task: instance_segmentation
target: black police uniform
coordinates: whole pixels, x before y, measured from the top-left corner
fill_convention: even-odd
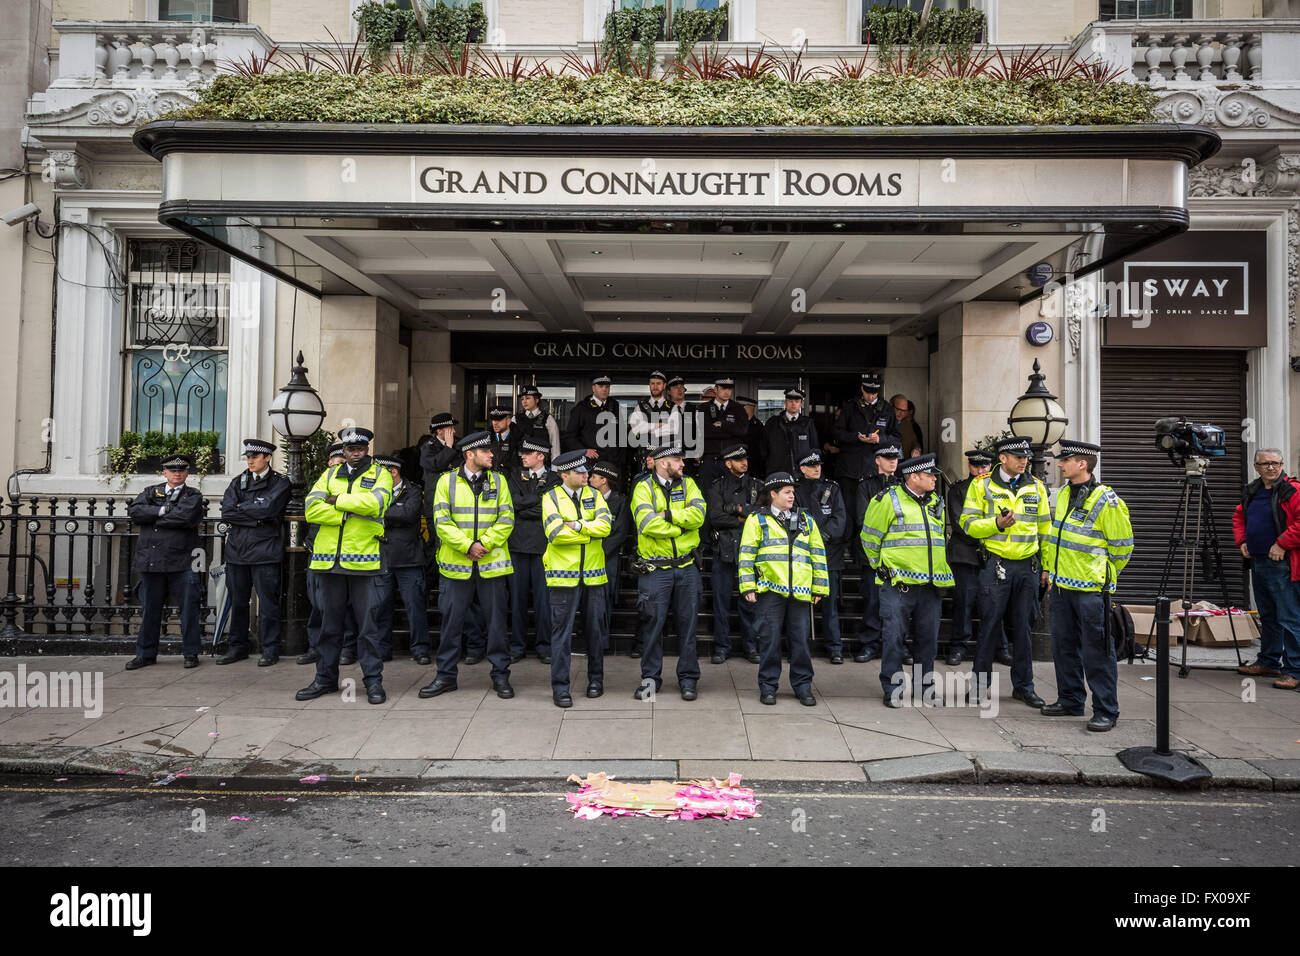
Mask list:
[[[795,486],[796,502],[817,524],[826,550],[830,593],[820,602],[823,636],[828,656],[839,657],[842,653],[842,638],[838,606],[841,576],[846,562],[846,534],[848,523],[844,500],[838,484],[826,478],[812,479],[801,478]]]
[[[602,403],[592,394],[581,401],[573,408],[568,421],[561,433],[561,451],[597,449],[599,458],[620,465],[620,448],[616,445],[603,445],[598,442],[598,433],[612,421],[616,422],[619,409],[618,403],[611,398]]]
[[[769,457],[765,448],[766,427],[756,416],[749,420],[744,442],[749,452],[749,461],[751,473],[755,475],[765,475],[774,470],[780,470],[779,466],[775,468],[768,468]]]
[[[169,490],[165,482],[145,488],[128,506],[128,517],[140,529],[132,566],[140,575],[139,592],[143,609],[135,656],[142,661],[153,661],[158,654],[164,598],[169,595],[179,605],[183,656],[197,658],[202,649],[202,626],[199,611],[202,584],[200,574],[193,567],[200,544],[199,530],[206,508],[206,501],[198,490],[185,485]]]
[[[744,443],[748,430],[749,419],[744,410],[734,399],[721,406],[714,400],[700,405],[697,410],[703,412],[703,457],[700,465],[698,485],[706,494],[713,480],[726,473],[722,455],[724,448],[735,443]]]
[[[492,469],[507,475],[520,466],[519,448],[523,439],[522,429],[512,420],[510,427],[503,434],[491,429],[491,442],[490,447],[493,452],[493,460]]]
[[[249,642],[249,607],[251,592],[255,587],[258,597],[260,621],[260,647],[264,661],[272,662],[279,655],[281,635],[280,593],[281,589],[281,568],[284,556],[283,515],[291,494],[289,478],[268,468],[259,477],[246,470],[231,482],[224,493],[221,508],[222,519],[229,525],[223,551],[231,608],[229,650],[241,655],[247,655]]]
[[[610,633],[610,623],[615,600],[617,596],[619,567],[622,548],[629,536],[631,527],[631,515],[627,498],[620,492],[612,488],[605,499],[612,521],[611,533],[602,540],[607,578],[605,609],[606,622],[603,632],[608,642]]]
[[[511,609],[511,627],[510,650],[512,658],[520,657],[526,652],[529,597],[531,591],[535,614],[535,648],[538,656],[544,660],[550,657],[551,610],[545,580],[543,561],[547,540],[542,523],[542,495],[563,482],[555,472],[544,469],[539,477],[534,477],[528,469],[520,466],[511,470],[507,476],[514,509],[514,527],[508,542],[513,571],[509,578]]]
[[[791,421],[786,413],[782,412],[768,419],[765,429],[764,440],[766,471],[770,472],[783,471],[793,475],[800,475],[800,462],[811,453],[820,451],[820,442],[813,422],[807,414],[802,413]]]
[[[953,596],[952,629],[947,663],[955,667],[968,652],[973,634],[973,613],[978,606],[980,572],[985,563],[985,556],[978,540],[971,537],[961,530],[960,518],[972,478],[968,476],[948,487],[945,498],[950,536],[947,543],[947,560],[954,574],[955,584]],[[1003,664],[1009,656],[1009,647],[1004,624],[1001,632],[998,659]]]
[[[881,445],[896,444],[901,448],[901,439],[894,411],[890,403],[879,397],[870,404],[860,395],[856,398],[844,403],[832,427],[832,437],[840,451],[836,456],[836,480],[840,484],[848,513],[858,515],[865,514],[866,503],[859,501],[859,480],[876,474],[875,454]],[[863,443],[858,440],[858,433],[869,436],[874,432],[879,432],[879,441]]]
[[[298,659],[298,664],[314,664],[319,658],[318,648],[323,618],[323,599],[319,593],[320,572],[308,568],[306,572],[308,598],[310,611],[306,627],[309,651]],[[341,664],[350,664],[356,661],[358,627],[352,605],[348,603],[345,614],[342,641]],[[315,539],[320,528],[318,524],[307,523],[304,538],[304,548],[307,554],[312,554]]]
[[[419,485],[404,481],[394,492],[392,500],[384,515],[384,539],[381,543],[381,553],[384,570],[378,578],[376,592],[370,611],[374,618],[373,628],[379,636],[381,656],[386,660],[391,658],[393,649],[392,624],[395,596],[400,595],[406,612],[410,629],[410,650],[413,657],[429,657],[432,651],[426,611],[427,594],[424,573],[424,542],[420,532],[420,520],[423,510],[423,492]]]
[[[516,428],[520,429],[520,440],[530,440],[547,448],[546,459],[549,465],[553,452],[550,432],[547,427],[547,422],[551,420],[551,413],[539,408],[535,415],[530,415],[526,412],[521,412],[516,415],[512,431]]]
[[[712,540],[713,650],[729,656],[731,648],[730,624],[732,607],[737,599],[739,545],[745,518],[758,509],[758,500],[763,490],[763,483],[747,474],[737,477],[725,470],[706,490],[706,538]],[[740,636],[745,656],[757,656],[756,604],[740,599]]]

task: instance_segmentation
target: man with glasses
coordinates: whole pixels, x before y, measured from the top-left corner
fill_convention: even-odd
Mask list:
[[[1261,448],[1256,453],[1254,465],[1258,477],[1245,488],[1241,503],[1235,509],[1233,519],[1234,541],[1251,566],[1251,577],[1261,634],[1259,655],[1252,664],[1239,666],[1238,671],[1249,676],[1276,677],[1273,686],[1282,689],[1300,689],[1300,591],[1296,582],[1300,580],[1300,494],[1300,482],[1285,473],[1282,453],[1276,448]]]
[[[124,666],[127,671],[155,664],[158,651],[164,598],[169,594],[179,607],[184,668],[198,667],[202,643],[202,626],[199,615],[201,581],[193,565],[200,548],[199,529],[204,513],[205,503],[201,492],[185,484],[193,460],[189,455],[177,454],[162,462],[164,482],[144,489],[128,506],[129,519],[140,529],[132,569],[140,573],[139,594],[142,607],[142,616],[135,657]]]

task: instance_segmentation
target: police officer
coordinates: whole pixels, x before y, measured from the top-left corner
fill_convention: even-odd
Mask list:
[[[588,476],[588,484],[603,496],[611,515],[612,526],[610,534],[600,540],[604,552],[607,581],[605,597],[605,637],[607,650],[610,633],[610,622],[617,595],[621,552],[630,532],[630,511],[626,497],[617,490],[620,477],[618,470],[610,462],[597,461],[592,466]]]
[[[629,435],[633,449],[639,450],[652,449],[660,445],[673,443],[679,440],[678,431],[680,419],[672,414],[673,407],[666,396],[668,378],[661,370],[655,370],[650,373],[648,384],[649,396],[640,399],[628,416]]]
[[[587,698],[599,698],[603,693],[603,653],[608,641],[605,601],[607,578],[602,540],[612,531],[612,519],[604,495],[588,486],[587,458],[583,449],[563,453],[554,463],[563,484],[549,488],[542,496],[543,522],[547,544],[544,556],[546,581],[552,615],[549,645],[552,653],[551,678],[554,704],[562,708],[571,707],[570,678],[572,633],[578,605],[583,604],[587,657]]]
[[[1109,616],[1109,597],[1133,551],[1133,532],[1126,503],[1111,488],[1098,482],[1094,474],[1101,446],[1076,440],[1061,440],[1057,465],[1067,483],[1057,491],[1052,527],[1043,546],[1044,576],[1053,595],[1051,603],[1052,647],[1059,700],[1042,708],[1044,716],[1082,716],[1086,700],[1085,677],[1093,699],[1093,714],[1086,726],[1089,731],[1108,732],[1118,719],[1117,666],[1106,622]]]
[[[825,548],[817,523],[796,506],[795,481],[789,473],[775,472],[766,478],[759,510],[746,518],[740,545],[739,587],[744,601],[755,606],[761,651],[758,679],[761,704],[774,705],[781,672],[781,638],[788,638],[790,653],[790,685],[800,703],[808,707],[817,704],[811,689],[813,670],[809,645],[814,605],[829,594]]]
[[[999,465],[988,474],[970,482],[960,525],[969,536],[982,541],[989,556],[980,574],[979,604],[981,625],[972,675],[977,683],[971,700],[990,694],[993,660],[999,628],[1005,625],[1012,650],[1012,697],[1038,709],[1045,703],[1034,691],[1030,637],[1038,602],[1041,545],[1050,529],[1051,514],[1046,486],[1027,472],[1030,444],[1028,437],[1013,436],[1001,439],[996,446]]]
[[[796,502],[817,524],[825,547],[829,590],[826,599],[820,602],[823,636],[828,658],[832,665],[843,664],[841,633],[838,606],[841,574],[845,565],[847,517],[841,490],[836,483],[822,477],[822,457],[814,449],[799,462],[801,477],[795,488]]]
[[[881,682],[886,707],[901,708],[905,685],[903,642],[910,631],[921,680],[912,683],[923,688],[923,703],[943,706],[941,685],[935,694],[934,668],[940,619],[942,589],[951,588],[955,579],[946,559],[944,503],[934,492],[939,473],[933,453],[911,458],[899,468],[903,483],[892,485],[871,500],[860,536],[869,565],[883,581],[879,594],[883,639]]]
[[[547,447],[547,460],[552,462],[561,452],[559,430],[554,418],[550,413],[541,408],[542,393],[538,387],[530,383],[521,387],[519,393],[519,402],[521,413],[516,416],[515,423],[520,430],[524,439],[531,439],[537,444],[541,444]]]
[[[177,454],[162,462],[164,482],[147,487],[127,506],[128,517],[140,530],[132,566],[140,575],[139,592],[142,608],[142,616],[135,657],[126,663],[125,670],[132,670],[155,664],[160,640],[162,610],[165,597],[170,596],[179,607],[182,639],[183,667],[198,667],[202,643],[202,626],[199,614],[202,582],[193,565],[200,546],[199,527],[203,519],[206,502],[199,491],[184,484],[194,460],[189,455]]]
[[[561,443],[563,451],[582,450],[591,459],[602,458],[621,465],[617,442],[602,441],[599,437],[602,430],[610,428],[617,423],[618,403],[610,399],[612,381],[608,375],[598,374],[591,379],[592,394],[575,406],[561,435]]]
[[[811,453],[819,450],[820,444],[815,425],[803,410],[804,393],[795,386],[785,390],[785,406],[783,411],[769,418],[765,428],[765,460],[769,469],[786,471],[797,475],[801,462]]]
[[[682,446],[669,446],[655,451],[655,471],[636,482],[631,495],[632,518],[637,528],[638,612],[643,621],[642,636],[645,644],[641,667],[642,682],[633,696],[639,700],[653,697],[662,684],[662,633],[670,608],[673,614],[680,643],[677,677],[682,700],[696,700],[699,674],[695,629],[701,586],[700,575],[695,560],[699,545],[699,531],[706,518],[706,504],[694,480],[685,476]]]
[[[560,478],[544,466],[548,446],[529,437],[521,443],[521,465],[508,473],[510,493],[514,510],[514,527],[508,541],[513,567],[510,583],[512,634],[510,648],[512,664],[526,656],[528,612],[531,597],[535,613],[535,650],[542,663],[550,663],[551,616],[542,560],[548,542],[543,527],[542,500],[545,493],[560,483]]]
[[[316,664],[320,658],[318,647],[322,618],[321,601],[317,592],[318,574],[309,567],[306,572],[308,601],[311,608],[307,622],[308,650],[297,658],[297,665]],[[326,468],[332,467],[344,462],[343,447],[341,443],[336,442],[328,446]],[[320,526],[306,521],[306,530],[304,536],[304,546],[307,553],[313,553],[314,541]],[[344,643],[346,648],[349,637],[355,646],[356,627],[349,608],[347,621],[345,625]]]
[[[946,663],[950,666],[960,666],[972,636],[973,612],[978,604],[979,572],[984,562],[984,555],[979,542],[967,535],[960,527],[960,519],[971,480],[988,474],[994,461],[992,454],[979,448],[965,452],[968,462],[968,477],[948,486],[945,498],[949,532],[947,557],[955,578],[955,589],[953,595],[952,638]],[[1000,634],[1000,646],[994,660],[998,663],[1009,667],[1012,661],[1004,628]]]
[[[393,483],[392,501],[384,515],[384,538],[381,548],[384,571],[377,580],[376,599],[371,609],[376,618],[373,629],[379,634],[384,660],[392,659],[392,625],[395,595],[400,594],[410,628],[410,651],[415,662],[423,666],[431,664],[431,643],[427,619],[424,568],[423,540],[420,534],[420,521],[423,509],[423,493],[419,485],[404,480],[400,459],[376,455],[375,462],[388,469]]]
[[[491,430],[491,446],[493,453],[493,468],[507,475],[511,470],[520,466],[519,450],[523,432],[514,426],[513,411],[508,407],[498,404],[490,408],[488,414]]]
[[[314,541],[310,567],[319,572],[316,589],[322,605],[322,622],[315,682],[297,692],[297,700],[310,700],[337,690],[344,616],[350,606],[359,625],[358,651],[368,703],[381,704],[387,699],[382,683],[383,665],[381,643],[370,608],[378,593],[378,579],[383,569],[380,542],[384,528],[382,520],[392,500],[392,478],[388,471],[369,458],[369,445],[375,435],[368,429],[350,426],[340,431],[339,438],[344,447],[345,463],[326,469],[306,498],[306,520],[320,525]]]
[[[901,451],[901,442],[895,413],[891,405],[879,396],[884,382],[877,372],[864,372],[861,377],[860,396],[842,405],[832,427],[832,436],[840,450],[836,463],[836,479],[840,482],[848,512],[859,517],[866,512],[866,502],[858,500],[862,490],[859,480],[876,474],[876,454],[883,445],[897,444]]]
[[[476,594],[486,615],[487,651],[494,690],[499,698],[510,699],[515,695],[509,681],[510,654],[506,628],[506,578],[512,570],[508,541],[514,525],[514,512],[508,480],[493,469],[492,434],[478,431],[462,439],[463,466],[440,476],[433,491],[435,527],[439,541],[438,560],[441,579],[439,598],[442,626],[435,679],[418,692],[425,699],[456,690],[463,625],[472,599]]]
[[[766,474],[764,449],[766,432],[764,424],[757,417],[757,402],[751,398],[738,395],[735,400],[744,411],[748,419],[746,434],[744,442],[750,456],[750,471],[756,476]]]
[[[282,517],[291,493],[289,478],[273,471],[270,465],[275,446],[270,442],[255,438],[243,440],[243,454],[249,467],[227,487],[222,499],[222,518],[229,526],[223,551],[232,610],[228,651],[215,663],[228,664],[248,657],[249,629],[249,606],[252,588],[256,587],[259,605],[261,654],[258,666],[271,666],[278,662],[281,630],[280,605],[280,579],[284,550]]]
[[[433,438],[421,448],[420,463],[423,479],[423,489],[431,491],[440,475],[457,467],[462,457],[455,447],[455,428],[460,422],[448,413],[442,412],[431,416],[429,428]],[[424,503],[427,516],[431,516],[431,495],[426,495]]]
[[[749,419],[739,404],[733,401],[734,381],[730,376],[719,376],[715,381],[715,396],[702,405],[703,419],[703,454],[699,474],[699,485],[706,492],[713,481],[724,473],[723,454],[725,448],[738,444],[743,444],[748,430]]]
[[[901,456],[901,445],[890,441],[878,448],[874,456],[874,473],[857,481],[855,499],[857,510],[850,534],[861,571],[859,584],[863,601],[863,616],[859,630],[859,644],[853,660],[859,663],[867,662],[881,655],[881,621],[878,594],[879,585],[875,574],[871,571],[862,548],[860,533],[867,508],[874,498],[896,482],[896,473]],[[911,664],[905,649],[904,664]]]
[[[722,454],[724,471],[706,491],[707,510],[706,535],[712,546],[713,650],[711,660],[713,664],[724,664],[731,652],[731,612],[737,589],[737,571],[741,532],[747,516],[758,510],[764,483],[748,474],[748,453],[745,445],[737,443],[726,447]],[[759,663],[755,608],[753,602],[741,601],[739,611],[739,629],[744,654],[750,662]]]

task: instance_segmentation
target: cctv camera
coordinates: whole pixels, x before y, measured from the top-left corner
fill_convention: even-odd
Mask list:
[[[40,209],[35,203],[29,203],[21,207],[7,212],[0,217],[6,225],[13,226],[34,219],[40,214]]]

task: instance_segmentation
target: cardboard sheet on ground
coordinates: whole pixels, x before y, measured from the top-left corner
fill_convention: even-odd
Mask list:
[[[705,817],[740,819],[756,817],[759,803],[751,789],[738,786],[742,780],[739,774],[730,774],[726,782],[716,779],[681,782],[655,781],[638,784],[616,781],[603,772],[587,774],[584,779],[573,774],[566,779],[581,786],[578,793],[566,793],[570,811],[581,819],[594,819],[602,815],[621,816],[637,815],[689,820]]]

